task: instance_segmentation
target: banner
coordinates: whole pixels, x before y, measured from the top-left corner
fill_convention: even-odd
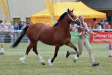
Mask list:
[[[54,16],[54,9],[52,0],[45,0],[47,7],[48,10],[50,15]]]
[[[77,43],[79,37],[77,36],[78,32],[70,32],[71,36],[71,42],[73,43]],[[89,35],[88,33],[87,38],[89,41]]]
[[[54,9],[52,0],[45,0],[47,7],[48,11],[51,16],[52,17],[50,17],[53,25],[54,22]]]
[[[4,14],[6,23],[10,23],[10,17],[8,4],[7,0],[0,0],[0,4]]]
[[[91,43],[99,43],[112,42],[112,32],[100,32],[97,34],[98,35],[93,37],[93,35],[88,36],[91,38],[89,39]],[[97,33],[96,31],[95,33]]]

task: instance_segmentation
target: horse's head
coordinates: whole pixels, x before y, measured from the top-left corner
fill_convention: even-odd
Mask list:
[[[80,22],[77,17],[73,12],[73,9],[72,11],[68,9],[67,12],[67,13],[70,23],[75,23],[79,25],[80,25]]]

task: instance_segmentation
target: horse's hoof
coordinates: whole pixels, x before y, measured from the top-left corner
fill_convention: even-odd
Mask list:
[[[21,64],[25,64],[25,60],[24,62],[23,60]]]
[[[22,61],[21,65],[22,64],[25,64],[24,57],[22,57],[21,56],[20,61]]]
[[[45,65],[45,62],[41,62],[42,65]]]
[[[74,60],[75,63],[77,60]]]
[[[26,63],[21,63],[23,65]]]
[[[78,60],[74,58],[74,62],[76,62]]]
[[[53,66],[53,63],[48,64],[51,66]]]
[[[50,66],[53,66],[53,62],[52,64],[51,59],[48,59],[48,62]]]

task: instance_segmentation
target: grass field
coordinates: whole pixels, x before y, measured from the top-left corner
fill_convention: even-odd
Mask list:
[[[92,67],[91,64],[91,62],[89,58],[89,55],[86,49],[83,50],[83,54],[82,54],[79,59],[75,64],[73,61],[73,55],[72,55],[68,58],[65,57],[67,49],[68,50],[74,50],[66,46],[61,47],[59,51],[58,57],[55,59],[54,64],[52,67],[50,66],[49,65],[47,62],[48,59],[53,57],[54,51],[54,46],[50,46],[43,44],[38,44],[38,51],[44,59],[46,63],[46,65],[44,66],[40,63],[38,58],[34,53],[33,51],[30,52],[28,57],[26,61],[26,64],[22,65],[21,66],[21,61],[20,63],[19,58],[24,56],[26,50],[26,46],[27,48],[28,44],[19,44],[19,46],[15,48],[10,48],[11,44],[4,44],[5,55],[0,55],[0,75],[112,75],[112,58],[108,58],[108,54],[109,50],[105,49],[105,45],[109,44],[107,43],[92,43],[91,45],[93,49],[93,51],[96,61],[100,63],[100,65],[96,67]],[[78,45],[76,44],[75,44],[76,46]]]

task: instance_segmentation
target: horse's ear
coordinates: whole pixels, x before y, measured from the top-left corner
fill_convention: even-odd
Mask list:
[[[69,7],[67,11],[69,13],[70,12]]]
[[[74,7],[72,11],[73,13],[74,9]]]

